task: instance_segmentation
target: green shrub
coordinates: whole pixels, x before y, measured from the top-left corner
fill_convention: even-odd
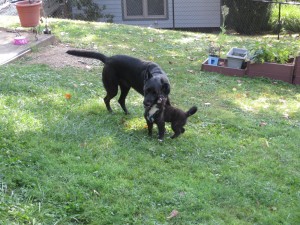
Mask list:
[[[225,25],[229,28],[231,28],[242,34],[256,34],[266,30],[270,29],[268,22],[271,14],[271,5],[263,3],[246,0],[224,0],[224,2],[229,8],[229,14],[225,21]]]
[[[254,62],[261,63],[268,62],[281,63],[285,63],[289,62],[291,58],[293,58],[298,54],[299,48],[298,46],[292,45],[286,45],[286,43],[280,42],[281,41],[271,43],[267,42],[258,41],[253,44],[249,46],[250,54],[250,60]]]

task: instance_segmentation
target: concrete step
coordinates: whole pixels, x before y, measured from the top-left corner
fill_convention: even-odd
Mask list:
[[[24,45],[15,45],[14,43],[14,39],[18,34],[13,30],[1,29],[0,27],[0,65],[3,65],[13,61],[18,58],[29,52],[33,49],[40,47],[42,47],[56,43],[55,42],[55,37],[52,35],[38,34],[37,36],[32,32],[28,31],[24,32],[24,31],[19,32],[20,36],[25,36],[28,41],[28,43]]]

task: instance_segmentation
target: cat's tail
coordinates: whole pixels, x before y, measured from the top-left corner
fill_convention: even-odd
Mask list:
[[[196,113],[197,111],[197,107],[195,106],[191,107],[186,113],[187,117],[188,117]]]

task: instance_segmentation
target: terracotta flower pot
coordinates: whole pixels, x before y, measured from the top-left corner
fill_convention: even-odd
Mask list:
[[[24,0],[24,1],[17,2],[15,5],[19,16],[20,22],[22,27],[34,27],[38,25],[39,24],[40,16],[40,10],[42,3],[42,1]]]

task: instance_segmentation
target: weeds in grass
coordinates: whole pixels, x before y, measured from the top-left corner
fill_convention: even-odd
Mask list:
[[[61,20],[52,23],[52,31],[58,33],[62,41],[76,47],[96,49],[108,55],[124,53],[157,62],[168,72],[171,83],[171,99],[173,104],[187,110],[192,105],[197,105],[199,110],[188,122],[185,133],[179,138],[158,143],[155,137],[148,137],[143,116],[142,97],[131,90],[127,100],[131,115],[124,115],[117,102],[112,102],[115,114],[108,113],[102,100],[105,94],[98,71],[69,68],[54,69],[44,65],[27,65],[20,61],[1,67],[0,86],[0,224],[299,224],[299,209],[299,166],[300,90],[298,86],[268,80],[230,77],[200,71],[200,65],[206,56],[206,42],[217,37],[213,35],[148,29],[113,24],[77,23]],[[230,36],[226,45],[247,45],[257,41],[252,38]],[[168,219],[173,210],[179,213]],[[167,136],[172,133],[168,125]],[[65,97],[66,92],[70,94],[70,98]]]

